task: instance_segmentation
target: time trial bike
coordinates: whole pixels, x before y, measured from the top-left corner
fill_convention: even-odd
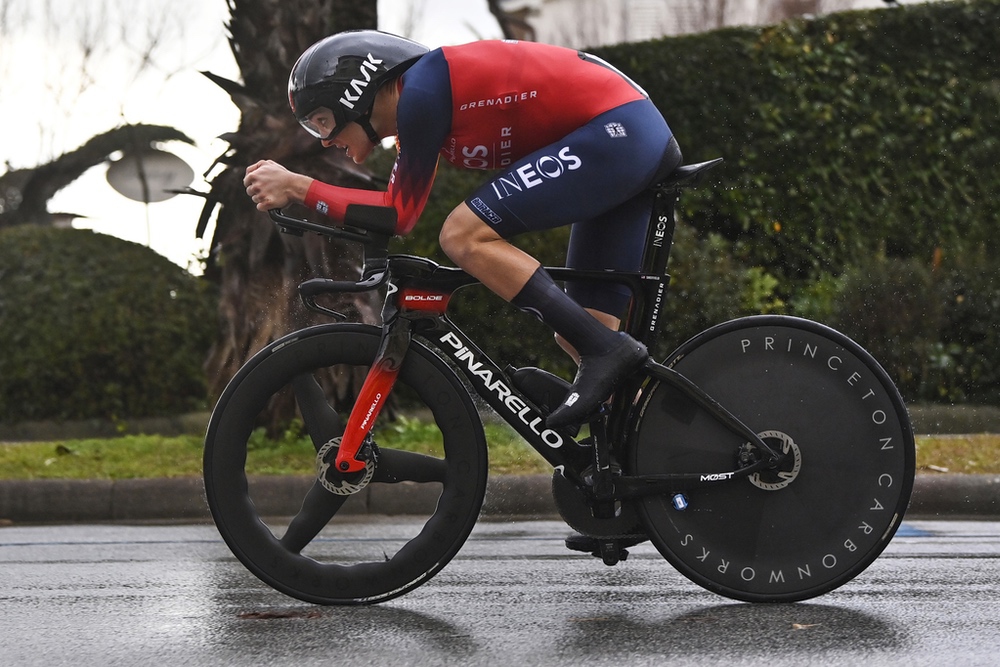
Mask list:
[[[609,565],[619,563],[631,545],[648,539],[668,562],[695,583],[722,596],[753,602],[798,601],[824,594],[852,580],[876,559],[898,529],[909,500],[914,478],[914,441],[905,406],[888,374],[866,351],[842,333],[806,319],[772,315],[744,317],[714,326],[682,344],[661,363],[650,360],[616,391],[610,404],[593,414],[583,438],[575,428],[547,429],[544,417],[565,398],[569,383],[538,368],[501,368],[447,317],[447,307],[454,292],[477,281],[463,271],[419,257],[387,253],[395,225],[393,209],[352,206],[342,228],[270,213],[283,233],[311,233],[358,242],[364,247],[364,265],[359,282],[313,278],[298,287],[308,307],[344,320],[317,300],[323,295],[386,288],[381,326],[337,321],[290,333],[257,352],[232,379],[213,411],[206,437],[204,472],[207,499],[220,533],[237,558],[261,580],[290,596],[318,604],[364,604],[392,599],[425,583],[458,553],[479,517],[487,484],[487,447],[482,422],[471,392],[479,396],[554,468],[552,493],[561,517],[580,535],[566,546],[593,553]],[[680,192],[721,160],[680,167],[657,181],[641,271],[633,273],[548,268],[554,279],[611,281],[627,285],[634,296],[623,329],[650,347],[659,334],[669,278],[666,271],[674,230],[674,208]],[[314,448],[315,472],[296,516],[275,521],[257,512],[255,478],[245,471],[255,446],[254,431],[270,403],[291,396]],[[399,485],[396,490],[430,489],[435,501],[425,506],[426,522],[386,523],[379,539],[350,536],[358,521],[379,521],[369,503],[382,485]],[[413,452],[385,445],[377,426],[391,396],[422,409],[441,444],[432,452]],[[345,408],[330,379],[354,373],[366,377],[351,406]]]

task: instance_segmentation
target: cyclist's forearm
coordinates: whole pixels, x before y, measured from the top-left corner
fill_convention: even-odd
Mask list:
[[[342,222],[346,214],[347,205],[358,204],[391,207],[393,204],[387,192],[356,189],[332,185],[316,180],[312,180],[305,195],[301,201],[309,208],[317,211],[337,222]]]

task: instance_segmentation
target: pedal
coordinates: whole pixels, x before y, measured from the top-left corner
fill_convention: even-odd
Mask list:
[[[629,552],[625,548],[621,548],[617,540],[600,540],[600,556],[605,565],[609,566],[613,566],[628,559]]]
[[[605,565],[612,566],[627,559],[629,554],[627,548],[638,544],[648,539],[645,535],[636,535],[611,538],[597,538],[577,533],[568,536],[565,540],[565,545],[570,550],[589,554],[595,557],[601,558]]]

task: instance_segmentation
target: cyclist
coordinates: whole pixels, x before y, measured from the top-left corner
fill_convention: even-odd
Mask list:
[[[680,151],[664,119],[641,88],[603,60],[575,50],[529,42],[484,41],[432,50],[415,42],[383,32],[365,30],[337,33],[314,44],[301,55],[289,75],[289,101],[298,122],[326,146],[341,148],[357,163],[362,163],[381,140],[395,136],[398,152],[387,193],[331,186],[264,159],[247,168],[243,185],[260,211],[302,203],[340,223],[350,203],[395,207],[398,234],[407,234],[416,223],[431,190],[440,156],[460,168],[500,170],[447,216],[438,238],[444,252],[458,265],[504,299],[537,316],[556,332],[558,343],[579,361],[577,376],[564,401],[546,420],[550,428],[580,423],[613,393],[619,383],[648,359],[646,347],[618,329],[630,296],[624,287],[603,283],[572,283],[564,293],[535,259],[507,242],[516,234],[573,224],[566,265],[581,269],[638,270],[652,203],[646,189],[656,176],[673,170],[681,161]]]

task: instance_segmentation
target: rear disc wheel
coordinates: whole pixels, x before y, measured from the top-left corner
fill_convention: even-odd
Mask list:
[[[779,468],[732,481],[718,475],[718,481],[693,487],[677,504],[668,496],[646,496],[638,505],[653,544],[669,562],[692,581],[719,594],[744,601],[766,602],[803,600],[831,591],[858,575],[881,553],[899,526],[910,497],[914,474],[914,444],[907,414],[894,384],[869,354],[844,335],[816,323],[789,317],[761,316],[735,320],[702,333],[677,350],[665,364],[689,378],[754,430],[770,447],[785,455]],[[738,468],[741,454],[747,456],[748,444],[719,424],[707,412],[665,384],[654,384],[644,392],[632,441],[630,467],[633,474],[705,473],[707,478]]]

